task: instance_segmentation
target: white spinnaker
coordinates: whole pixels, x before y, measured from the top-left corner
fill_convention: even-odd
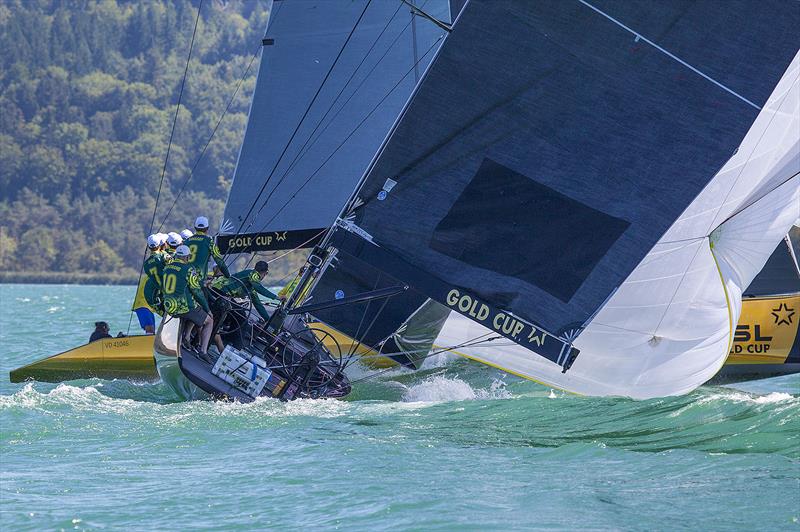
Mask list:
[[[800,51],[791,63],[735,153],[587,325],[573,344],[582,351],[569,372],[562,374],[559,367],[504,338],[459,350],[459,354],[552,386],[586,395],[614,395],[645,398],[688,393],[715,375],[727,357],[741,309],[741,293],[763,267],[774,249],[800,214],[800,155]],[[457,345],[491,331],[466,317],[452,312],[435,344],[439,346]]]

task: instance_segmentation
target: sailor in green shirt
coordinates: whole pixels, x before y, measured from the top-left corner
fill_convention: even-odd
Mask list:
[[[163,294],[160,285],[156,283],[153,277],[147,276],[147,279],[144,285],[143,291],[143,295],[149,307],[160,316],[164,316],[164,309]]]
[[[261,284],[269,270],[268,263],[264,261],[258,261],[253,269],[247,269],[239,272],[228,278],[223,277],[219,278],[212,283],[213,287],[220,292],[230,297],[241,298],[249,298],[260,316],[265,320],[270,320],[270,315],[258,297],[259,294],[274,300],[279,300],[278,296],[274,294]]]
[[[305,265],[300,268],[300,269],[292,281],[291,281],[280,290],[278,294],[279,298],[284,301],[290,296],[296,287],[300,280],[305,270]]]
[[[230,277],[230,273],[222,255],[215,243],[212,237],[206,234],[210,223],[206,217],[200,215],[195,222],[195,234],[185,240],[184,243],[190,250],[189,264],[195,267],[202,282],[206,279],[209,258],[213,258],[222,273],[226,277]]]
[[[163,268],[162,286],[164,297],[164,305],[166,312],[185,321],[186,327],[184,342],[187,346],[191,344],[191,336],[195,326],[202,327],[200,334],[200,354],[206,354],[213,329],[213,321],[208,303],[201,288],[200,279],[194,268],[188,262],[190,251],[188,247],[180,244],[177,248],[172,262]]]
[[[153,313],[158,307],[153,305],[157,298],[156,290],[160,290],[160,280],[164,262],[164,258],[161,248],[163,243],[159,234],[151,234],[146,241],[150,253],[144,262],[139,284],[132,308],[137,315],[140,325],[146,334],[155,334],[155,319]],[[148,282],[151,278],[155,278],[155,286],[148,286]]]

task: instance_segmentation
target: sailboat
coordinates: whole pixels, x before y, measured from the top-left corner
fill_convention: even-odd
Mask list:
[[[740,3],[735,10],[702,0],[686,8],[675,5],[643,6],[576,0],[572,2],[529,2],[468,0],[448,36],[336,224],[310,257],[304,285],[332,258],[353,257],[383,273],[398,286],[407,285],[453,311],[435,342],[465,356],[519,376],[575,393],[643,398],[687,393],[716,375],[733,344],[744,291],[800,214],[798,49],[792,36],[800,18],[793,6],[780,3]]]
[[[743,293],[742,312],[735,330],[733,345],[725,365],[719,374],[719,378],[740,378],[755,375],[760,377],[800,372],[800,335],[797,330],[800,319],[800,265],[797,260],[800,255],[800,221],[799,219],[777,246],[761,271]]]
[[[430,296],[430,287],[423,282],[417,283],[409,283],[411,286],[410,290],[418,291],[419,297],[418,301],[424,301],[424,306],[410,308],[409,305],[405,305],[406,310],[404,315],[401,313],[392,320],[387,320],[390,328],[398,323],[401,325],[395,329],[395,333],[391,333],[388,337],[379,334],[378,337],[383,337],[382,343],[374,344],[381,348],[388,343],[387,340],[392,340],[398,338],[397,331],[402,332],[414,317],[424,313],[425,309],[431,309],[441,311],[437,316],[442,317],[441,309],[445,309],[444,317],[450,314],[450,310],[456,310],[451,319],[447,321],[445,328],[439,336],[436,341],[437,346],[449,346],[449,348],[471,358],[474,358],[483,362],[500,367],[510,372],[519,374],[525,377],[543,381],[554,386],[558,386],[561,378],[567,378],[558,376],[550,377],[551,370],[544,369],[541,374],[538,369],[536,361],[540,365],[547,362],[537,361],[535,356],[530,354],[536,352],[538,347],[541,352],[541,346],[536,344],[537,340],[540,342],[546,341],[551,338],[562,339],[568,340],[561,343],[562,347],[567,345],[570,346],[568,350],[566,348],[562,349],[566,354],[563,358],[565,363],[560,366],[562,369],[569,364],[567,361],[573,361],[579,346],[585,344],[590,345],[586,338],[592,338],[590,333],[594,333],[594,329],[585,327],[591,320],[586,319],[582,322],[568,323],[572,327],[568,327],[559,334],[552,332],[560,328],[554,327],[547,329],[544,327],[538,327],[539,323],[538,320],[530,319],[527,323],[523,314],[519,312],[515,313],[514,310],[510,308],[503,314],[510,319],[502,322],[500,326],[502,332],[504,324],[512,334],[516,327],[530,325],[532,335],[530,335],[531,341],[535,343],[532,351],[525,346],[524,351],[519,351],[519,347],[515,339],[508,339],[502,340],[499,338],[492,338],[484,333],[484,339],[489,338],[489,341],[485,341],[477,340],[478,344],[467,347],[460,348],[455,347],[461,344],[475,343],[463,340],[472,333],[467,334],[470,328],[474,328],[476,326],[469,321],[465,321],[463,317],[458,312],[462,309],[458,308],[469,300],[462,297],[459,291],[459,297],[455,301],[455,305],[448,305],[449,301],[453,300],[452,298],[448,299],[452,291],[448,291],[444,297],[440,296],[437,298],[430,299],[425,296]],[[331,296],[335,298],[340,290],[344,293],[353,293],[353,289],[342,290],[343,279],[350,278],[364,279],[367,276],[361,275],[353,275],[350,271],[356,269],[352,265],[358,265],[364,270],[372,273],[374,278],[376,272],[383,275],[384,284],[388,283],[390,284],[398,280],[385,272],[395,271],[388,268],[384,268],[382,263],[368,256],[361,257],[358,253],[348,253],[345,245],[330,246],[331,251],[324,265],[324,273],[314,284],[313,290],[311,290],[311,297],[323,301],[327,299],[325,296],[326,290]],[[632,38],[632,44],[628,43],[624,46],[630,45],[629,53],[638,53],[643,51],[651,53],[659,53],[670,59],[671,61],[683,66],[685,70],[675,73],[677,79],[684,83],[687,81],[682,78],[690,74],[698,76],[714,86],[720,82],[699,69],[698,71],[697,67],[676,55],[668,49],[653,41],[649,40],[646,34],[633,30],[621,20],[613,15],[601,10],[593,4],[589,3],[578,3],[581,9],[585,8],[609,22]],[[379,183],[379,186],[373,183],[374,190],[377,191],[373,199],[365,195],[368,200],[361,205],[358,204],[364,199],[359,196],[353,198],[348,207],[348,211],[344,214],[339,222],[337,230],[339,234],[336,238],[342,238],[342,229],[347,229],[347,232],[355,234],[361,227],[354,222],[356,216],[362,216],[362,213],[367,210],[364,206],[368,207],[369,199],[374,205],[376,198],[379,203],[389,199],[393,199],[397,195],[392,192],[394,185],[401,181],[396,180],[388,176],[383,183]],[[673,20],[678,20],[680,17],[674,13],[670,14],[667,9],[664,13],[659,13],[654,15],[650,15],[650,20],[644,20],[648,18],[641,14],[631,13],[626,13],[625,16],[637,16],[645,22],[652,24],[661,23],[666,20],[671,16]],[[474,321],[480,316],[483,311],[483,306],[478,306],[484,304],[482,301],[469,295],[469,291],[464,291],[466,296],[470,298],[470,304],[466,308],[466,314],[471,312],[475,315],[469,317]],[[257,243],[257,239],[249,239],[237,234],[229,236],[229,240],[241,246],[243,251],[253,250],[254,243]],[[634,393],[625,393],[625,390],[616,392],[607,390],[602,390],[599,392],[594,391],[583,383],[575,387],[570,383],[563,386],[568,389],[573,388],[584,393],[617,393],[624,395],[637,395]],[[281,231],[277,231],[271,235],[266,231],[261,231],[261,242],[268,242],[268,238],[272,236],[272,241],[280,241],[281,237],[286,238],[287,234]],[[350,312],[348,313],[342,312],[337,313],[353,320],[356,316],[356,321],[363,322],[365,314],[360,311],[358,312]],[[489,8],[480,2],[472,2],[469,6],[469,12],[482,11]],[[314,235],[307,234],[296,233],[297,240],[291,243],[296,246],[298,239],[300,243],[306,242],[304,238],[316,235],[320,233],[315,231]],[[433,114],[442,113],[442,109],[447,109],[451,107],[453,101],[462,101],[459,99],[455,99],[448,102],[438,102],[443,105],[446,103],[445,107],[437,109]],[[508,8],[507,13],[516,13],[520,6],[512,5],[508,6],[504,6],[498,9],[504,10]],[[457,34],[477,32],[472,35],[485,35],[485,30],[483,33],[474,28],[471,30],[458,30]],[[612,292],[616,295],[620,288],[624,288],[630,292],[630,284],[622,283],[622,285],[613,287]],[[424,104],[415,103],[412,99],[412,105],[407,106],[403,119],[407,120],[408,109],[419,106]],[[387,306],[383,307],[380,312],[376,312],[377,305],[373,307],[373,312],[377,315],[379,319],[383,317]],[[656,334],[652,334],[649,339],[656,343],[660,343],[660,336]],[[697,20],[698,15],[696,13],[687,15],[689,22],[683,21],[687,24],[692,20]],[[577,11],[575,14],[585,23],[586,13]],[[670,243],[663,238],[652,249],[656,249],[659,244],[663,246]],[[768,181],[762,180],[762,190],[767,190],[769,185]],[[729,320],[734,321],[732,317],[736,311],[735,301],[732,310],[729,316]],[[514,358],[521,353],[522,359],[532,359],[536,362],[531,362],[527,360],[520,361]],[[693,237],[700,241],[706,239],[710,240],[709,235]],[[721,84],[720,90],[724,93],[730,90],[726,85]],[[401,252],[396,255],[403,260],[410,258]],[[632,329],[636,333],[638,333],[640,339],[646,336],[642,330],[637,331]],[[660,255],[669,255],[668,250],[661,248]],[[618,295],[616,300],[608,296],[606,303],[620,300]],[[399,123],[397,127],[393,129],[393,138],[397,136]],[[726,205],[725,210],[732,213],[735,209],[732,209],[730,205]],[[667,305],[668,309],[673,309],[678,306],[671,303]],[[570,377],[580,373],[580,371],[574,371],[570,370]],[[270,46],[275,43],[268,39],[264,46]],[[360,333],[357,329],[352,336],[354,338],[359,337]],[[446,91],[446,93],[454,97],[456,96],[455,91]],[[328,321],[334,321],[336,312],[330,311],[334,318],[328,318]],[[545,126],[553,128],[552,124],[544,123],[540,125],[545,128]],[[707,6],[703,7],[697,8],[701,13],[703,9],[712,9]],[[388,143],[382,151],[381,157],[384,157],[383,153],[391,143]],[[425,120],[416,117],[420,124],[424,124]],[[468,54],[469,48],[462,48],[463,53]],[[244,183],[243,179],[234,182],[234,187],[237,187],[237,182]],[[460,282],[457,286],[463,289],[466,283],[462,284]],[[557,10],[553,7],[548,14],[552,17],[552,12]],[[490,332],[495,328],[493,327],[486,327],[485,329]],[[563,142],[563,138],[553,137],[559,142]],[[719,186],[718,180],[716,176],[714,179],[715,185]],[[509,351],[515,356],[509,356],[503,351]],[[250,122],[252,123],[254,116],[251,110]],[[236,217],[226,216],[227,220],[232,220]],[[408,126],[405,133],[408,137],[413,137],[413,135],[408,135]],[[419,96],[419,90],[413,100],[417,100]],[[316,315],[322,315],[324,311],[317,311]],[[728,93],[731,96],[739,97],[741,95]],[[402,278],[405,274],[394,272]],[[484,86],[480,89],[488,89],[491,85]],[[303,209],[298,208],[293,212],[301,212]],[[585,306],[583,301],[580,305],[573,305],[578,307]],[[297,227],[301,229],[309,227],[300,225]],[[357,292],[360,285],[354,283]],[[424,115],[425,112],[417,111],[417,114]],[[791,167],[791,158],[786,165]],[[736,190],[739,196],[733,196],[741,198],[740,191]],[[579,370],[582,363],[573,369]],[[318,204],[311,206],[315,208],[322,203],[318,202]],[[447,232],[440,231],[439,237]],[[425,133],[425,126],[419,129]],[[415,276],[409,274],[409,278],[415,279]],[[427,323],[431,323],[436,320],[427,320]],[[576,340],[573,342],[569,341],[570,337]],[[552,122],[553,118],[551,115],[548,119]],[[443,201],[441,205],[446,205],[447,201]],[[338,274],[340,278],[335,278],[334,274]],[[606,305],[597,305],[597,309]],[[595,328],[602,322],[596,322]],[[582,339],[580,340],[576,339],[579,334]],[[288,5],[294,4],[289,2],[283,2]],[[750,194],[754,199],[757,194]],[[413,229],[413,225],[408,224],[408,227]],[[508,45],[508,39],[500,39],[505,41]],[[401,148],[394,147],[395,152]],[[538,58],[538,54],[530,56]],[[661,225],[664,225],[663,220],[660,220]],[[371,239],[372,235],[365,233]],[[401,259],[397,264],[403,264]],[[368,321],[374,319],[374,314]],[[697,88],[693,86],[690,89],[694,90]],[[663,19],[659,23],[659,16]],[[671,53],[676,58],[671,58]],[[756,191],[756,186],[751,188]],[[491,251],[491,246],[486,248]],[[516,86],[519,84],[513,84],[510,86]],[[416,144],[412,143],[407,146],[415,145]],[[743,205],[747,202],[743,202],[739,205]],[[474,250],[474,246],[468,249]],[[485,322],[485,319],[477,321]],[[486,13],[492,14],[491,10]],[[452,12],[456,13],[459,11],[455,10]],[[790,109],[789,116],[792,116]],[[229,213],[226,208],[226,215]],[[259,227],[256,224],[252,227]],[[532,16],[529,12],[527,16]],[[788,38],[786,42],[791,42]],[[469,101],[469,97],[467,99],[463,101]],[[555,105],[556,110],[559,105]],[[245,149],[243,144],[243,154]],[[476,289],[476,293],[481,289]],[[411,312],[411,316],[409,316],[408,312]],[[559,351],[559,355],[564,354]],[[329,239],[332,243],[333,238]],[[765,109],[769,106],[763,106]],[[248,125],[248,130],[250,129],[250,125]],[[241,154],[240,156],[240,165],[241,163]],[[700,178],[695,181],[701,181]],[[585,315],[587,312],[583,309]],[[419,351],[425,351],[424,348]],[[697,187],[697,183],[693,184]],[[435,197],[434,193],[431,197]],[[438,244],[442,245],[442,241]],[[676,254],[673,250],[672,254]],[[322,321],[318,323],[326,323]],[[246,188],[241,189],[246,191]],[[522,246],[523,249],[527,246]],[[491,253],[486,254],[491,256]],[[438,327],[433,329],[438,330]],[[511,334],[512,338],[515,335]],[[605,349],[608,350],[608,345]],[[493,139],[486,139],[488,141]],[[396,143],[400,141],[393,141]],[[252,186],[250,189],[252,193]],[[551,341],[548,343],[555,343]],[[734,345],[730,347],[733,349]],[[552,352],[550,354],[552,359]],[[502,271],[501,274],[505,275]],[[773,72],[773,78],[775,73]],[[796,113],[796,107],[794,112]]]

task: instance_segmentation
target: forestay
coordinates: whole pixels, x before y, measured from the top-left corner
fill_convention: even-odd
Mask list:
[[[782,2],[676,2],[645,5],[584,0],[542,2],[470,0],[366,178],[358,195],[354,223],[333,238],[336,244],[463,314],[448,320],[436,344],[455,345],[490,331],[504,337],[463,354],[521,375],[580,393],[645,397],[687,392],[711,377],[724,362],[740,308],[741,295],[798,215],[798,64],[795,32],[800,20],[796,6]],[[582,351],[570,371],[563,375],[565,347]]]

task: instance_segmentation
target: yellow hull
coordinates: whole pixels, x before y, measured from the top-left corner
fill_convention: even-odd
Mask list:
[[[744,299],[742,307],[742,313],[737,325],[733,344],[726,365],[742,365],[783,364],[800,362],[800,339],[798,335],[798,323],[800,323],[800,294]]]
[[[154,380],[158,379],[153,356],[154,335],[136,335],[122,338],[108,338],[89,343],[16,369],[10,372],[10,382],[22,382],[30,379],[47,382],[59,382],[67,380],[90,378],[144,380]]]
[[[751,374],[800,371],[800,337],[798,326],[800,322],[800,294],[745,299],[730,354],[721,373],[744,373]],[[22,382],[29,379],[51,382],[88,378],[147,380],[158,380],[153,355],[154,335],[138,335],[121,338],[114,338],[99,340],[44,359],[14,370],[10,374],[10,382]],[[319,321],[308,324],[332,353],[336,354],[338,345],[338,353],[356,352],[363,364],[373,368],[384,368],[396,366],[396,362]]]

